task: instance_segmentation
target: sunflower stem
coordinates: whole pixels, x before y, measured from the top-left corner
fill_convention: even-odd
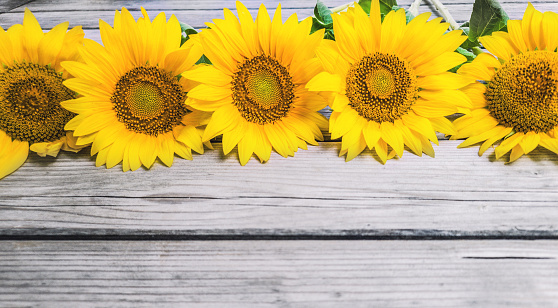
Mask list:
[[[331,9],[331,10],[333,14],[336,13],[340,12],[346,9],[354,3],[352,2],[348,3],[347,3],[343,5],[339,6],[336,7]]]
[[[450,29],[455,30],[459,28],[459,26],[447,8],[442,4],[440,0],[429,0],[435,7],[442,17],[450,24]]]
[[[482,50],[480,47],[472,47],[472,52],[476,55],[478,55],[484,52]]]
[[[419,14],[419,13],[418,9],[422,2],[422,0],[415,0],[411,5],[408,10],[409,12],[415,16],[418,16]]]

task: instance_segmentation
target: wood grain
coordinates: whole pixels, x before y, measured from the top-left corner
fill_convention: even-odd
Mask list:
[[[418,242],[396,241],[278,241],[140,242],[8,242],[0,244],[0,306],[107,307],[173,307],[177,306],[202,307],[443,307],[555,307],[558,300],[558,241],[426,241]]]
[[[151,1],[141,4],[134,0],[116,1],[55,1],[49,0],[45,1],[34,1],[25,6],[32,10],[44,29],[49,29],[62,22],[69,21],[71,26],[82,25],[84,29],[98,29],[98,22],[100,18],[112,25],[115,11],[125,7],[129,9],[135,17],[141,16],[140,6],[144,6],[152,18],[163,10],[169,17],[172,13],[181,21],[199,29],[205,27],[205,23],[217,18],[223,19],[223,6],[235,10],[235,1]],[[288,0],[290,1],[265,1],[266,5],[270,10],[275,8],[279,2],[282,3],[284,20],[294,13],[303,18],[312,15],[315,1],[304,1]],[[470,19],[474,0],[465,0],[457,2],[447,1],[446,5],[458,23],[462,23]],[[500,1],[511,19],[520,19],[527,6],[527,2],[509,1]],[[0,26],[6,28],[16,23],[22,23],[24,5],[14,10],[1,14]],[[556,5],[548,2],[541,3],[533,2],[537,9],[542,11],[549,10],[556,10]],[[257,15],[257,10],[261,1],[244,1],[253,16]],[[434,16],[439,16],[431,5],[423,4],[420,8],[419,12],[434,12]],[[347,3],[349,1],[333,0],[325,2],[331,7]],[[88,37],[95,40],[100,40],[98,31],[88,32]],[[402,7],[407,8],[413,1],[406,0],[397,2]]]
[[[0,182],[0,228],[5,236],[17,234],[18,229],[37,235],[103,234],[120,230],[129,235],[163,231],[167,234],[179,233],[185,235],[205,234],[214,235],[262,233],[332,235],[362,232],[372,234],[389,230],[410,230],[417,233],[439,231],[430,236],[451,236],[451,232],[474,237],[484,233],[491,237],[515,232],[546,231],[545,236],[557,236],[558,169],[555,155],[545,150],[538,150],[508,166],[490,156],[477,157],[477,148],[457,149],[458,141],[441,141],[436,158],[419,157],[407,152],[401,159],[389,161],[386,165],[380,164],[369,150],[349,163],[337,155],[340,144],[336,142],[323,143],[306,151],[301,150],[292,158],[283,158],[274,153],[268,163],[262,165],[253,158],[245,167],[240,166],[235,153],[223,157],[220,144],[216,144],[216,149],[195,157],[193,161],[177,160],[171,169],[158,163],[150,170],[123,173],[118,166],[110,170],[94,167],[94,160],[85,153],[78,155],[64,154],[58,159],[31,157],[20,170]]]

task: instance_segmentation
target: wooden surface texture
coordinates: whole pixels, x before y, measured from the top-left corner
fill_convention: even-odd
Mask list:
[[[176,158],[172,169],[156,162],[152,169],[123,173],[119,166],[112,169],[97,168],[87,149],[76,155],[63,153],[56,159],[31,155],[24,166],[0,182],[0,307],[177,307],[558,307],[558,156],[541,148],[511,164],[495,160],[494,154],[477,157],[478,148],[456,149],[460,141],[441,140],[435,158],[419,157],[408,152],[383,166],[369,150],[347,164],[338,154],[340,142],[327,139],[318,146],[298,151],[294,158],[283,158],[273,152],[269,163],[261,164],[253,158],[245,167],[240,166],[235,151],[224,157],[219,141],[214,143],[215,148],[189,161]],[[152,17],[162,10],[197,28],[213,18],[222,18],[222,7],[234,8],[234,2],[221,0],[201,1],[158,0],[20,1],[0,2],[0,24],[4,29],[22,21],[25,6],[32,10],[45,30],[67,20],[71,26],[83,25],[88,38],[99,41],[98,18],[113,23],[114,10],[126,6],[137,18],[140,5],[146,8]],[[284,18],[295,12],[301,17],[311,15],[315,1],[282,0]],[[459,24],[469,18],[474,0],[444,1]],[[503,0],[502,5],[511,19],[521,19],[527,1]],[[558,11],[557,1],[532,1],[537,9]],[[246,0],[245,4],[255,15],[261,0]],[[426,0],[419,11],[436,11]],[[398,0],[399,6],[408,7],[412,0]],[[268,8],[275,8],[279,1],[265,1]],[[325,3],[335,7],[345,2],[332,0]]]

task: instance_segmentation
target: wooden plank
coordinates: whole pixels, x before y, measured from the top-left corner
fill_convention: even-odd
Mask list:
[[[169,307],[179,305],[211,307],[330,307],[483,307],[558,307],[558,241],[379,241],[235,241],[183,242],[6,242],[0,244],[0,306],[117,307]]]
[[[85,153],[74,155],[64,153],[58,159],[42,158],[32,155],[26,164],[15,173],[0,181],[0,228],[3,235],[15,235],[18,229],[29,235],[113,234],[148,234],[159,230],[167,233],[228,235],[234,230],[255,234],[281,233],[314,235],[368,232],[372,234],[384,230],[404,230],[449,236],[456,230],[472,237],[484,234],[491,237],[501,234],[527,235],[531,232],[545,231],[547,236],[556,237],[558,228],[558,212],[556,208],[558,197],[557,156],[541,148],[509,165],[493,160],[493,155],[477,157],[477,148],[457,149],[458,141],[441,141],[436,150],[437,158],[420,157],[407,153],[400,159],[381,165],[369,150],[349,163],[337,155],[340,144],[336,142],[325,142],[306,151],[300,150],[294,158],[283,158],[274,153],[268,163],[262,165],[254,159],[245,166],[240,166],[235,153],[224,157],[220,145],[203,155],[196,155],[193,161],[177,160],[172,168],[167,168],[158,163],[151,169],[124,173],[117,167],[109,170],[94,167],[94,160]]]
[[[137,19],[141,14],[137,1],[89,1],[85,2],[55,1],[34,1],[27,6],[32,10],[44,29],[49,29],[62,22],[69,21],[71,26],[83,25],[84,29],[98,29],[98,22],[100,18],[112,25],[114,16],[114,10],[120,9],[124,6],[128,8]],[[169,1],[151,1],[144,4],[149,14],[153,17],[163,10],[169,17],[172,13],[181,21],[188,23],[196,28],[205,28],[205,23],[217,18],[222,19],[223,15],[222,7],[226,7],[235,10],[235,1],[215,1],[207,2],[189,1],[185,2]],[[290,1],[282,3],[284,20],[294,13],[301,18],[313,15],[314,2]],[[472,9],[473,0],[468,0],[455,3],[449,2],[446,5],[458,23],[462,23],[469,20]],[[527,2],[510,1],[502,4],[511,19],[520,19],[527,6]],[[16,10],[2,14],[0,20],[0,26],[7,28],[13,24],[22,22],[23,6]],[[542,11],[549,10],[556,10],[556,4],[543,2],[545,3],[535,3],[536,8]],[[251,1],[246,3],[253,16],[256,16],[260,1]],[[435,12],[435,8],[430,5],[423,5],[419,12]],[[276,7],[279,1],[266,1],[267,7],[271,9]],[[327,2],[331,6],[336,6],[348,2],[336,0]],[[402,7],[408,7],[412,1],[398,1]],[[438,16],[436,12],[433,16]]]

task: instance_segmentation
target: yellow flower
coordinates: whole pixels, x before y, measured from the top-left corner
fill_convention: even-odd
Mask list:
[[[186,159],[192,159],[191,150],[202,153],[204,149],[201,140],[202,130],[196,127],[208,122],[204,112],[191,110],[185,105],[186,93],[191,86],[184,78],[178,78],[180,74],[193,66],[202,55],[201,49],[194,45],[195,35],[181,47],[181,31],[179,23],[174,14],[167,23],[165,13],[160,13],[152,22],[142,7],[143,17],[136,22],[127,9],[123,8],[121,13],[116,10],[114,28],[101,20],[100,25],[101,36],[104,46],[90,40],[84,40],[84,47],[79,51],[86,64],[75,62],[65,62],[61,64],[76,77],[63,82],[67,87],[79,93],[82,97],[64,102],[62,107],[79,114],[66,125],[66,129],[74,131],[74,135],[78,137],[78,144],[92,144],[91,155],[97,154],[96,165],[111,168],[121,162],[124,171],[139,169],[141,165],[150,168],[157,157],[167,166],[172,166],[174,153]]]
[[[466,61],[465,57],[453,51],[467,38],[456,30],[445,34],[449,24],[440,23],[441,17],[427,23],[430,13],[421,14],[406,24],[405,10],[391,11],[381,23],[379,1],[373,1],[369,18],[358,4],[344,13],[332,15],[336,41],[325,41],[318,50],[318,56],[326,71],[319,74],[306,85],[312,91],[332,91],[334,95],[330,105],[333,110],[328,124],[332,139],[342,138],[340,156],[346,154],[347,162],[360,154],[365,148],[374,149],[382,163],[396,155],[402,156],[405,144],[413,153],[421,156],[423,152],[433,157],[434,151],[430,141],[437,143],[436,130],[446,134],[453,133],[452,125],[444,116],[465,111],[472,106],[469,98],[459,90],[473,80],[446,71]]]
[[[238,144],[238,152],[241,165],[245,165],[254,152],[262,162],[269,160],[272,147],[281,155],[285,157],[294,155],[298,148],[307,149],[306,143],[317,145],[316,139],[323,140],[320,128],[327,127],[327,121],[317,112],[326,106],[326,102],[320,95],[306,91],[305,84],[322,69],[315,55],[315,51],[324,34],[321,30],[309,36],[312,20],[308,18],[299,23],[297,16],[293,15],[283,24],[279,5],[272,22],[264,5],[261,5],[255,23],[245,6],[237,1],[238,20],[229,9],[224,9],[225,19],[206,24],[210,27],[199,34],[204,53],[214,65],[202,65],[184,74],[186,78],[201,83],[189,93],[188,101],[194,108],[214,112],[203,136],[203,140],[208,140],[222,133],[223,150],[226,155]]]
[[[79,60],[78,47],[82,42],[84,34],[80,26],[74,28],[68,31],[68,22],[57,25],[47,33],[43,32],[38,22],[30,11],[25,9],[23,24],[16,24],[5,31],[0,27],[0,179],[18,169],[27,159],[29,150],[36,152],[41,156],[56,156],[61,149],[76,152],[82,147],[76,146],[73,135],[64,131],[64,126],[74,115],[60,106],[60,102],[75,98],[75,93],[63,85],[63,81],[68,77],[68,72],[61,67],[61,61],[70,60]]]
[[[467,87],[466,91],[475,103],[471,113],[454,121],[457,132],[451,139],[469,138],[458,146],[463,148],[483,141],[479,151],[479,157],[493,144],[503,139],[495,149],[496,158],[498,159],[511,150],[510,162],[517,160],[521,156],[530,152],[540,145],[558,154],[558,55],[557,51],[558,41],[558,14],[551,12],[540,13],[529,3],[522,20],[510,20],[507,24],[508,32],[495,32],[490,36],[479,38],[480,42],[497,58],[487,53],[479,55],[472,63],[464,65],[458,70],[459,74],[483,81]]]

